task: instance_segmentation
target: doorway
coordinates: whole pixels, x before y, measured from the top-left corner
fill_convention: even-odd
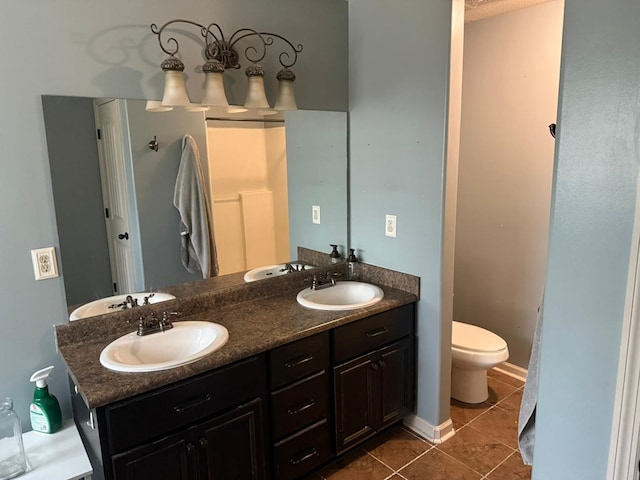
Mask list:
[[[556,121],[564,1],[552,0],[490,16],[478,18],[477,9],[470,9],[468,1],[464,37],[464,46],[454,262],[454,285],[453,316],[455,320],[480,326],[498,334],[508,342],[510,356],[507,371],[525,376],[546,275],[548,233],[555,143],[548,126]]]

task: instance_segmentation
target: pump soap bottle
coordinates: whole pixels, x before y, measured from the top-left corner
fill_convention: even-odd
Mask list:
[[[358,263],[358,259],[355,253],[355,249],[350,248],[349,251],[350,253],[347,259],[348,265],[348,276],[349,280],[356,280],[359,278]]]
[[[341,258],[340,254],[338,251],[338,246],[335,244],[329,244],[332,248],[332,250],[329,255],[331,263],[336,263],[340,262]]]
[[[36,387],[33,397],[33,402],[30,406],[30,417],[32,429],[39,432],[46,433],[54,433],[60,429],[62,425],[62,419],[60,406],[55,396],[51,395],[48,390],[46,379],[55,367],[51,366],[35,372],[29,380],[36,383]]]

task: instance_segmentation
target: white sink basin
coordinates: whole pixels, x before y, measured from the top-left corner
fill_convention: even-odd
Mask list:
[[[145,296],[151,304],[165,301],[175,299],[175,296],[166,293],[150,292],[142,292],[138,293],[126,294],[102,298],[83,305],[74,310],[69,317],[71,321],[89,317],[120,311],[123,307],[117,307],[116,305],[123,303],[129,295],[140,304],[138,305],[143,306]]]
[[[288,264],[280,264],[276,265],[272,265],[259,267],[251,270],[245,273],[244,278],[244,282],[252,282],[258,280],[275,277],[286,274],[288,273],[284,266]],[[295,269],[301,269],[304,264],[292,263],[291,266]],[[304,269],[310,269],[314,266],[304,265]]]
[[[383,299],[384,293],[381,288],[371,284],[361,282],[349,281],[341,281],[332,286],[324,286],[319,289],[314,290],[307,288],[299,292],[297,296],[297,300],[300,305],[313,309],[324,310],[348,310],[361,308],[373,305],[377,303]]]
[[[136,332],[129,333],[115,340],[104,348],[100,356],[100,361],[103,366],[109,369],[122,372],[149,372],[169,369],[194,362],[224,346],[228,339],[228,330],[223,326],[215,323],[199,321],[185,321],[174,323],[172,329],[139,337]]]

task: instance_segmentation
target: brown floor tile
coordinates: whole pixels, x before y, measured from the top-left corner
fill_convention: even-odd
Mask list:
[[[456,435],[446,442],[436,447],[478,472],[485,474],[489,472],[506,459],[513,453],[513,449],[507,446],[482,432],[475,429],[471,426],[466,426],[456,432]]]
[[[519,413],[523,394],[523,390],[520,389],[515,391],[515,392],[508,396],[497,404],[500,408],[518,413]]]
[[[505,374],[494,369],[489,369],[487,373],[489,377],[494,378],[508,384],[518,387],[522,387],[524,384],[524,382],[520,380]]]
[[[410,433],[398,426],[391,429],[364,445],[364,449],[376,458],[394,470],[399,469],[432,447],[432,445]]]
[[[514,386],[503,382],[493,377],[488,377],[488,383],[489,397],[487,401],[492,404],[496,404],[503,400],[517,390],[519,387]]]
[[[492,405],[488,402],[484,402],[480,404],[469,404],[456,400],[452,398],[450,405],[450,414],[453,425],[455,429],[460,428],[487,411]]]
[[[494,406],[485,413],[471,422],[470,425],[474,428],[515,449],[518,449],[517,438],[517,425],[518,413],[502,409],[498,406]]]
[[[321,471],[319,474],[327,480],[382,480],[395,473],[363,450],[359,449],[338,460]]]
[[[532,467],[523,464],[521,457],[518,451],[513,453],[506,461],[490,474],[487,477],[488,480],[530,480],[531,478]]]
[[[402,476],[409,480],[479,480],[483,476],[451,457],[436,449],[432,449],[399,472]]]

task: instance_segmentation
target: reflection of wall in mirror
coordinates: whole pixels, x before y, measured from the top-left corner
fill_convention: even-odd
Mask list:
[[[288,221],[285,128],[283,122],[211,120],[207,121],[210,180],[210,190],[213,201],[213,210],[215,237],[219,258],[220,274],[242,271],[261,266],[289,261],[289,230]]]

